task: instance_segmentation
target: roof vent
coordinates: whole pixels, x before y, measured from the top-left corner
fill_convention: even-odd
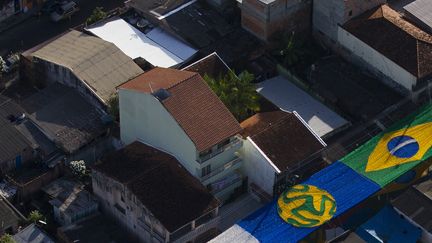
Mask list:
[[[158,100],[162,101],[166,99],[171,96],[170,92],[165,89],[162,88],[152,93]]]

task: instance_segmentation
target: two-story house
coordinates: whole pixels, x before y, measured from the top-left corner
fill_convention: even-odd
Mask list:
[[[188,171],[210,189],[213,194],[223,201],[231,195],[235,189],[241,186],[243,177],[239,169],[242,163],[236,152],[240,149],[242,142],[238,137],[241,127],[235,118],[198,73],[162,68],[156,68],[135,78],[119,87],[119,99],[121,139],[126,145],[138,140],[175,156]]]
[[[93,191],[100,200],[102,209],[122,224],[127,230],[135,235],[143,242],[187,242],[192,241],[200,235],[217,226],[219,218],[218,213],[220,202],[194,177],[171,155],[140,142],[136,141],[124,148],[106,155],[101,162],[93,167],[92,174]]]

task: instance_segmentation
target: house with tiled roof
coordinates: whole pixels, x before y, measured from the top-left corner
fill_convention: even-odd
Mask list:
[[[385,80],[391,80],[390,84],[397,84],[396,87],[402,87],[406,91],[414,91],[426,83],[426,81],[432,77],[432,36],[413,24],[404,19],[401,14],[394,10],[389,5],[381,5],[339,26],[338,33],[338,42],[351,58],[357,61],[380,76]]]
[[[244,167],[245,172],[248,176],[249,189],[251,193],[263,200],[270,199],[282,190],[288,181],[293,179],[294,175],[298,176],[298,181],[306,177],[319,169],[319,164],[307,160],[310,156],[318,154],[326,145],[325,143],[296,112],[287,112],[281,110],[277,111],[265,112],[256,114],[241,123],[243,129],[242,134],[244,140],[240,155],[245,160]]]
[[[143,242],[187,242],[192,241],[200,235],[217,226],[219,218],[218,211],[220,203],[199,180],[190,174],[179,162],[174,156],[145,144],[141,142],[135,141],[124,148],[106,155],[99,163],[93,166],[92,175],[93,191],[100,200],[102,209],[114,218]]]
[[[231,113],[198,73],[164,68],[156,68],[135,78],[119,87],[120,127],[122,140],[126,145],[138,140],[150,145],[155,148],[173,155],[190,173],[201,181],[215,195],[223,201],[233,193],[234,189],[241,186],[243,177],[239,169],[242,163],[236,153],[242,145],[238,135],[241,130],[240,125]]]

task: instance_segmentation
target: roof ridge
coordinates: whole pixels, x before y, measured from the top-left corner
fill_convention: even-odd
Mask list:
[[[198,73],[194,72],[190,72],[194,74],[177,82],[166,88],[168,90],[175,87],[180,84],[193,78],[198,75],[200,74]],[[184,70],[180,70],[178,71],[182,71]],[[190,71],[185,71],[188,72]]]
[[[421,40],[429,44],[432,44],[432,36],[408,21],[402,18],[401,14],[396,11],[390,7],[389,8],[388,4],[384,4],[380,6],[382,12],[383,18],[384,18],[402,30],[409,35],[418,40]]]

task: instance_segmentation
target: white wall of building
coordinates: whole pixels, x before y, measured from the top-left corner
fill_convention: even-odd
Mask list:
[[[240,151],[241,156],[244,160],[243,164],[243,168],[244,172],[248,177],[248,183],[254,183],[270,195],[273,195],[273,188],[275,180],[275,174],[277,171],[268,161],[265,157],[256,146],[255,146],[250,138],[249,138],[244,141],[242,149]]]
[[[119,94],[120,121],[121,139],[127,145],[137,140],[139,140],[156,148],[167,152],[175,156],[190,173],[195,176],[200,176],[197,172],[196,168],[200,165],[195,161],[197,157],[195,145],[176,121],[163,106],[153,95],[136,91],[120,89]]]
[[[115,218],[129,231],[140,238],[141,241],[146,242],[163,242],[168,232],[163,226],[125,186],[107,177],[100,173],[93,171],[92,178],[92,185],[94,193],[100,200],[103,210],[111,215]],[[117,209],[115,205],[124,209],[124,214]],[[153,231],[153,237],[150,232],[152,227]],[[156,233],[159,236],[155,236]]]
[[[329,45],[336,44],[337,39],[338,35],[338,25],[342,25],[351,19],[365,12],[366,11],[385,3],[386,3],[386,0],[368,0],[364,1],[354,0],[321,0],[313,2],[313,29],[315,37],[316,37],[324,41]],[[331,43],[330,43],[326,40],[331,40]]]
[[[338,37],[338,42],[345,48],[352,53],[367,63],[374,69],[378,71],[396,82],[408,90],[412,91],[417,82],[417,78],[413,75],[389,59],[380,53],[345,30],[339,26]]]

